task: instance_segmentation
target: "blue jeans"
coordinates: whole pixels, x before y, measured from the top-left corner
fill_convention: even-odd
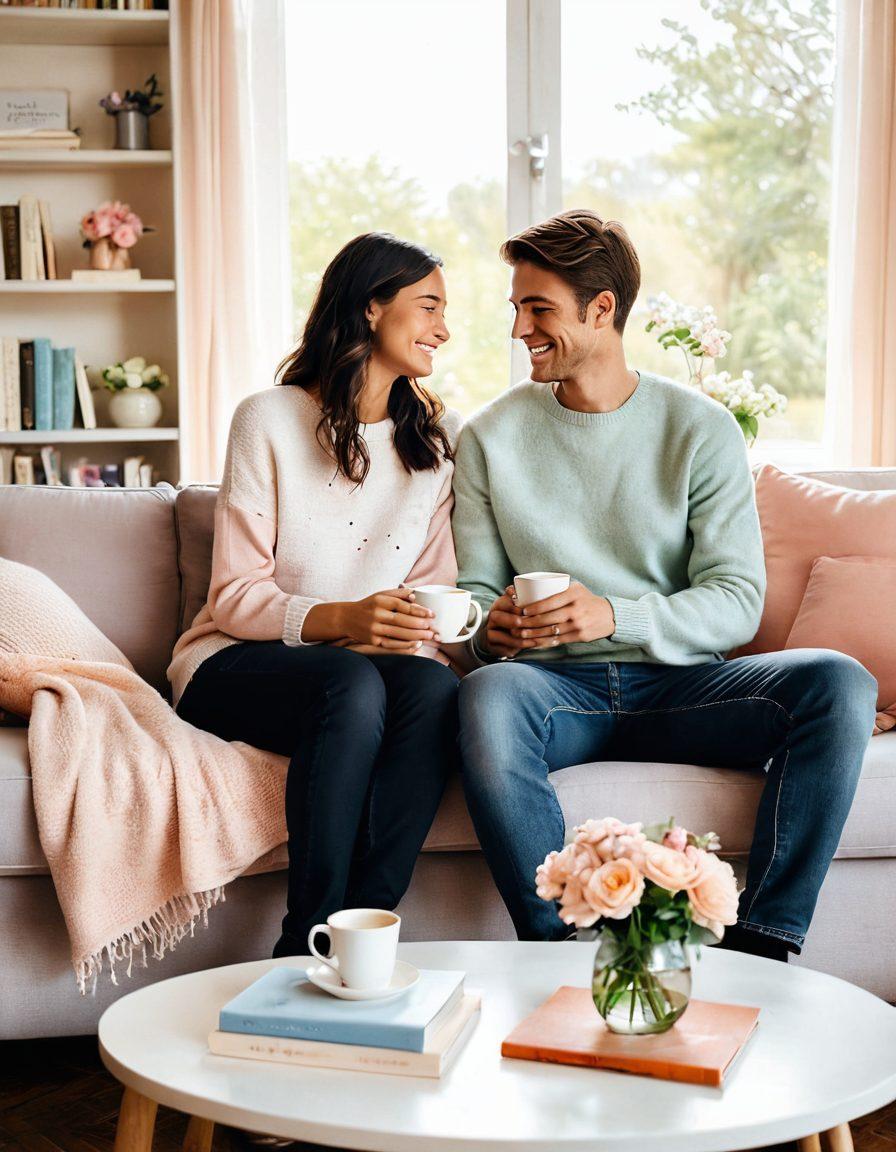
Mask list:
[[[481,667],[465,677],[460,684],[460,744],[465,795],[480,843],[520,940],[559,939],[569,934],[553,903],[541,900],[535,893],[535,870],[548,853],[564,844],[564,818],[549,773],[574,764],[598,760],[675,762],[766,771],[739,912],[742,928],[782,939],[791,951],[800,952],[825,875],[853,800],[875,715],[877,683],[861,664],[847,656],[824,649],[799,649],[688,666],[635,663],[548,663],[520,660]],[[662,820],[668,813],[617,812],[620,819]],[[688,813],[677,811],[676,818],[687,827]]]

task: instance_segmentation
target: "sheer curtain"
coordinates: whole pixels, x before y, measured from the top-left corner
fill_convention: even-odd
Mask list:
[[[837,464],[896,466],[896,0],[840,0],[837,31],[838,51],[834,130],[834,168],[830,257],[828,391],[826,439],[831,460]]]
[[[179,79],[180,95],[175,134],[175,184],[178,201],[178,288],[182,322],[179,389],[182,482],[217,481],[221,476],[228,428],[234,408],[243,397],[273,383],[273,369],[289,344],[289,251],[286,150],[285,61],[283,57],[283,0],[179,0],[173,5],[172,52]]]

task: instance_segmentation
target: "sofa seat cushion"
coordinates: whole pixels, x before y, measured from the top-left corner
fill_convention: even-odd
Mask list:
[[[725,855],[747,855],[764,778],[762,773],[675,764],[609,761],[575,765],[551,774],[569,828],[591,817],[610,815],[652,823],[673,816],[699,832],[713,830],[719,834]],[[870,740],[857,793],[836,857],[896,857],[896,730]],[[26,729],[0,729],[0,875],[43,873],[48,869],[39,842],[33,806]],[[478,851],[478,843],[465,804],[459,777],[453,778],[422,850],[431,852]],[[249,873],[285,866],[285,857],[280,849],[249,868]]]
[[[724,855],[746,855],[749,851],[756,812],[765,777],[761,772],[660,763],[607,761],[575,765],[550,774],[569,828],[590,818],[613,815],[625,820],[641,820],[646,824],[674,817],[688,827],[698,831],[716,830],[721,840]],[[836,854],[837,858],[896,856],[896,730],[870,739],[856,796]],[[451,781],[423,850],[427,851],[475,850],[479,846],[465,805],[459,778]]]

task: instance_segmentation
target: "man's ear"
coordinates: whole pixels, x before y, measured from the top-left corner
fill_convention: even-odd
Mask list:
[[[597,329],[613,325],[615,314],[616,304],[614,294],[608,289],[597,294],[592,302],[592,306],[594,310],[594,325]]]

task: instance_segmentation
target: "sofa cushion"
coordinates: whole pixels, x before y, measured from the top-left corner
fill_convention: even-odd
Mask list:
[[[207,599],[211,573],[214,526],[214,513],[218,487],[207,485],[193,485],[179,491],[176,498],[175,511],[179,549],[178,556],[182,584],[179,628],[181,633],[189,627]]]
[[[179,581],[174,516],[174,490],[168,485],[150,489],[80,488],[11,485],[0,487],[0,556],[37,568],[64,590],[103,634],[125,654],[139,674],[165,694],[168,689],[165,673],[178,632]]]
[[[798,613],[814,561],[820,556],[863,555],[896,558],[896,491],[873,490],[857,491],[782,472],[772,465],[764,465],[756,476],[756,496],[762,530],[767,576],[765,603],[758,631],[751,642],[736,651],[739,656],[782,650]]]

